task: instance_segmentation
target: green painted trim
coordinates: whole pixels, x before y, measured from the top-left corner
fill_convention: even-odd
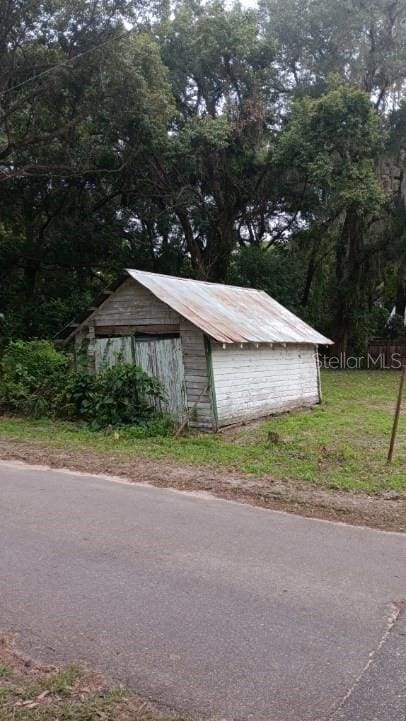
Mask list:
[[[212,410],[214,418],[214,430],[217,431],[219,426],[218,421],[218,413],[216,397],[212,361],[211,341],[207,335],[204,335],[204,340],[205,350],[207,365],[208,374],[209,390],[211,400]]]
[[[319,403],[321,404],[323,401],[322,391],[321,380],[320,365],[320,361],[318,347],[319,346],[315,346],[315,357],[317,376],[317,383],[318,389]]]

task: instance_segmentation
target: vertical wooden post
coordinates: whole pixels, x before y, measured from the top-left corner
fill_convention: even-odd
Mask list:
[[[204,335],[204,342],[206,359],[208,378],[208,388],[212,409],[212,430],[217,433],[218,429],[218,412],[216,398],[216,390],[214,380],[213,368],[212,361],[212,353],[210,340],[207,335]]]
[[[319,348],[316,344],[315,349],[315,358],[317,370],[317,383],[318,389],[319,403],[322,403],[323,398],[322,397],[321,377],[320,364]]]
[[[88,345],[87,349],[88,363],[88,368],[89,372],[94,373],[96,369],[96,348],[95,325],[89,325],[88,330]]]
[[[396,437],[398,426],[401,407],[402,401],[403,390],[406,372],[406,363],[404,359],[402,361],[401,375],[400,380],[397,400],[394,417],[390,445],[387,459],[387,463],[390,464],[392,461]]]
[[[83,331],[81,330],[75,334],[74,341],[74,367],[76,370],[80,369],[83,364],[83,353]],[[82,364],[81,362],[82,359]]]

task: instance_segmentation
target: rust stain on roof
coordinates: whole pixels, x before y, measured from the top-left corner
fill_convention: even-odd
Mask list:
[[[145,287],[157,297],[212,338],[223,343],[273,342],[278,343],[304,343],[322,345],[332,344],[331,340],[323,336],[263,291],[175,277],[131,269],[126,269],[128,275]]]

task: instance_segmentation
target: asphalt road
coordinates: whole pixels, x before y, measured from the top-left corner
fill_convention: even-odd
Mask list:
[[[401,612],[388,633],[394,610],[392,603],[406,598],[406,536],[308,519],[197,495],[115,482],[97,477],[33,469],[0,463],[0,628],[17,633],[21,648],[31,656],[47,662],[87,662],[160,703],[196,716],[241,721],[406,721],[405,657],[406,625]]]

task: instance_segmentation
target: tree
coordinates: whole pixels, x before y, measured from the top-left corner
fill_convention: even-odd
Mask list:
[[[332,73],[338,74],[342,80],[367,92],[378,108],[384,108],[390,103],[397,101],[404,88],[406,53],[406,6],[403,0],[311,0],[260,0],[262,21],[275,38],[278,64],[281,68],[281,78],[286,92],[315,92],[325,89],[328,78]]]
[[[375,163],[383,147],[385,135],[381,119],[373,108],[366,93],[345,85],[336,85],[318,98],[302,98],[294,103],[293,110],[277,143],[275,158],[285,179],[287,205],[290,197],[297,198],[298,188],[303,190],[300,208],[303,225],[311,230],[312,239],[304,298],[307,303],[318,254],[325,258],[325,241],[327,237],[333,247],[335,262],[329,301],[332,313],[330,334],[345,350],[356,342],[357,321],[367,299],[366,287],[371,275],[371,257],[381,246],[379,238],[375,239],[372,231],[373,225],[381,222],[387,200],[375,171]],[[294,204],[290,212],[298,212]],[[319,276],[323,269],[319,266]]]
[[[3,4],[3,68],[0,74],[1,98],[0,155],[1,159],[0,202],[3,209],[0,233],[0,269],[2,310],[17,333],[33,335],[54,331],[72,312],[70,297],[73,289],[76,302],[81,306],[95,286],[106,283],[115,271],[125,251],[129,229],[122,198],[128,175],[150,152],[150,145],[166,132],[167,122],[173,111],[169,87],[156,42],[150,32],[142,25],[130,32],[123,27],[123,14],[129,5],[121,0],[98,3],[78,0],[68,13],[65,2]],[[41,309],[44,299],[57,313],[50,323],[44,323]],[[67,271],[70,275],[70,283],[65,282]]]
[[[158,0],[153,4],[137,0],[0,0],[0,310],[7,317],[0,330],[15,337],[50,336],[121,270],[130,266],[218,281],[226,280],[263,287],[349,349],[361,345],[395,303],[401,315],[406,303],[405,218],[405,88],[406,32],[404,0],[260,0],[258,9],[212,0]]]
[[[237,5],[227,10],[221,2],[179,2],[173,21],[162,23],[160,30],[163,58],[168,68],[178,112],[162,154],[152,156],[146,180],[151,197],[160,198],[156,205],[158,215],[164,207],[180,229],[195,277],[224,281],[232,253],[237,244],[250,240],[257,243],[265,236],[272,199],[264,191],[268,174],[268,147],[272,134],[270,123],[272,102],[270,91],[273,73],[271,48],[268,42],[260,38],[257,13]]]

